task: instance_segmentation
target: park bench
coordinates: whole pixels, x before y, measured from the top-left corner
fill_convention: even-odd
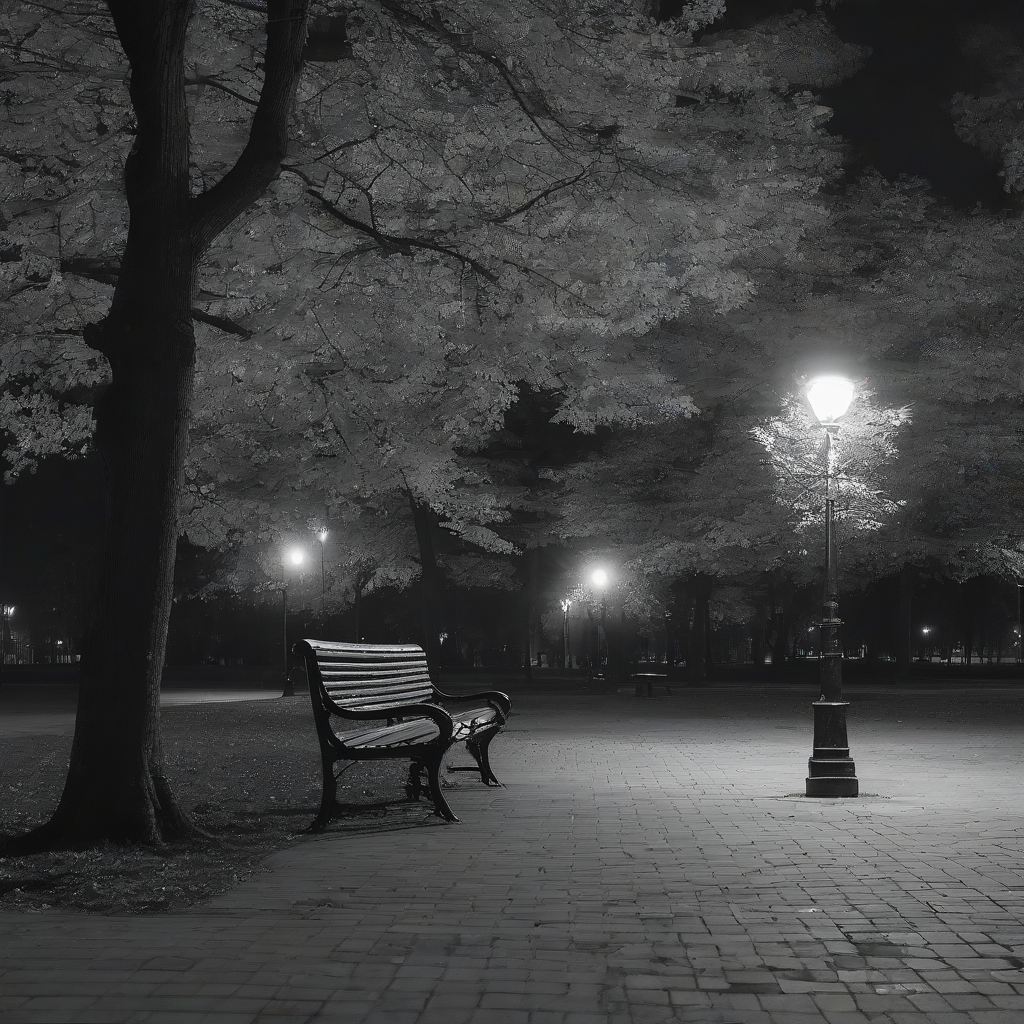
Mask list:
[[[646,697],[651,699],[654,695],[654,686],[663,686],[666,694],[671,697],[671,690],[668,683],[668,679],[665,673],[638,672],[631,675],[630,679],[634,684],[634,696],[643,696],[644,689],[646,689]]]
[[[306,639],[295,644],[293,650],[304,659],[322,760],[323,788],[320,811],[308,830],[321,832],[335,814],[337,781],[342,772],[335,769],[337,762],[405,758],[411,763],[405,791],[409,800],[419,800],[424,773],[436,814],[451,822],[459,821],[442,793],[439,775],[442,759],[452,745],[463,741],[476,766],[452,767],[448,771],[478,771],[485,785],[500,785],[489,765],[488,746],[507,721],[512,705],[507,695],[495,690],[462,695],[444,694],[431,684],[424,652],[419,646],[355,644]],[[438,700],[474,702],[469,710],[449,713]]]

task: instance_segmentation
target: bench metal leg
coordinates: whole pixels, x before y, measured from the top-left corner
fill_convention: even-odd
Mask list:
[[[318,814],[307,831],[312,832],[319,832],[326,828],[332,819],[337,789],[337,782],[334,772],[334,760],[323,756],[322,760],[323,782],[323,789],[321,803]]]
[[[479,771],[483,784],[498,786],[502,785],[496,778],[489,763],[488,748],[491,741],[498,733],[501,727],[499,726],[480,735],[471,737],[465,741],[466,748],[476,763],[476,766],[449,766],[447,770],[451,773],[466,771]]]
[[[428,784],[431,797],[434,804],[435,814],[451,822],[458,822],[459,820],[448,804],[442,792],[439,776],[439,771],[445,751],[441,751],[436,757],[432,757],[425,762],[428,778]]]
[[[407,781],[404,788],[408,800],[413,802],[418,801],[423,788],[421,775],[424,769],[422,764],[414,760],[410,764]]]
[[[500,731],[500,727],[488,731],[475,742],[479,752],[478,761],[481,767],[481,774],[482,780],[485,784],[501,787],[500,781],[496,778],[490,765],[488,751],[490,742]],[[476,758],[477,754],[471,750]]]

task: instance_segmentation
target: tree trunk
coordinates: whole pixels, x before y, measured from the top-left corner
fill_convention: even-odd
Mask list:
[[[261,195],[278,173],[287,142],[286,125],[301,67],[301,49],[305,36],[306,0],[269,0],[264,82],[246,149],[224,179],[193,200],[189,193],[189,124],[185,96],[184,53],[192,4],[181,0],[136,4],[123,0],[108,0],[115,28],[131,67],[130,96],[138,125],[123,177],[130,216],[128,237],[110,310],[104,321],[86,328],[86,342],[107,356],[112,380],[97,403],[95,445],[104,466],[108,516],[96,598],[82,654],[78,708],[67,779],[57,808],[49,822],[7,844],[6,853],[135,841],[154,845],[196,830],[178,807],[164,771],[159,725],[159,696],[172,596],[179,499],[191,412],[195,355],[191,308],[199,262],[212,240]]]
[[[966,666],[970,666],[972,662],[972,651],[974,638],[973,633],[973,622],[974,618],[972,604],[971,581],[960,582],[960,591],[962,608],[963,642],[964,653],[963,662]]]
[[[430,679],[434,686],[440,686],[441,650],[440,635],[443,629],[443,591],[440,571],[437,564],[433,534],[433,514],[428,503],[417,499],[408,491],[408,496],[413,515],[419,550],[422,581],[422,619],[424,635],[424,647]]]
[[[763,607],[758,606],[758,613],[750,625],[751,635],[751,659],[754,666],[759,670],[763,669],[765,652],[765,633],[767,616]]]
[[[708,606],[712,584],[712,578],[704,572],[693,573],[692,584],[694,599],[693,617],[690,633],[688,668],[688,679],[692,682],[702,682],[706,677],[708,632],[707,626],[709,621]]]
[[[629,635],[627,616],[623,608],[618,617],[606,614],[604,618],[604,624],[607,649],[607,668],[606,675],[609,680],[618,683],[628,682],[632,666],[632,651],[634,638]]]
[[[528,548],[524,554],[526,579],[523,594],[522,622],[523,626],[524,661],[524,677],[526,681],[532,681],[532,658],[534,651],[534,622],[537,599],[539,566],[539,548]]]
[[[770,573],[769,578],[769,596],[772,608],[770,646],[772,653],[772,676],[780,676],[784,671],[788,663],[788,649],[790,640],[794,587],[790,580],[781,577],[777,579],[775,573]]]
[[[355,587],[354,601],[353,604],[354,620],[352,642],[356,643],[360,642],[361,599],[362,600],[363,585],[361,580],[357,579]]]
[[[899,607],[896,626],[896,650],[898,675],[902,677],[909,675],[912,658],[913,639],[912,634],[912,608],[916,577],[916,570],[911,566],[904,566],[899,573]]]
[[[588,606],[587,611],[587,636],[586,655],[588,674],[598,670],[600,666],[599,657],[599,631],[592,611]]]

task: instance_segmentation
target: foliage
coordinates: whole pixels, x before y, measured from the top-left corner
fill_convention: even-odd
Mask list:
[[[776,500],[793,513],[793,528],[798,534],[822,523],[827,492],[834,496],[836,521],[855,531],[877,531],[898,511],[900,504],[881,491],[881,471],[898,457],[897,435],[900,427],[910,421],[910,408],[894,409],[880,408],[871,401],[872,393],[862,385],[849,411],[843,416],[840,428],[832,436],[831,443],[804,402],[794,396],[787,399],[781,414],[754,428],[751,434],[764,446],[776,475]],[[826,476],[835,481],[835,491],[826,491]]]
[[[693,33],[716,15],[717,5],[691,5],[683,22],[659,26],[620,4],[593,11],[453,3],[444,8],[369,2],[325,11],[324,23],[343,41],[338,60],[309,63],[300,93],[298,145],[287,172],[255,210],[223,234],[200,273],[195,315],[200,320],[198,390],[185,524],[192,540],[221,545],[240,533],[268,541],[314,516],[348,521],[366,498],[401,486],[431,500],[457,533],[500,550],[500,537],[487,529],[502,513],[467,482],[453,454],[493,431],[522,381],[559,392],[558,419],[588,431],[603,423],[654,423],[696,410],[675,371],[693,341],[678,338],[670,350],[641,337],[656,324],[704,306],[724,313],[756,292],[749,265],[787,259],[808,229],[824,220],[816,190],[839,170],[839,150],[819,129],[828,113],[799,89],[834,84],[856,67],[861,52],[834,39],[821,19],[793,15],[693,44]],[[5,24],[14,61],[8,117],[19,124],[19,162],[5,159],[8,245],[29,254],[9,270],[17,295],[2,358],[7,381],[25,380],[21,403],[34,402],[33,431],[9,414],[14,471],[41,455],[84,444],[89,418],[77,401],[103,383],[103,366],[73,335],[103,307],[123,241],[126,214],[114,183],[131,136],[124,67],[98,9],[85,4],[58,20],[29,5]],[[234,5],[205,3],[193,25],[190,78],[195,188],[217,177],[237,153],[259,79],[259,16]],[[55,126],[54,146],[30,129],[38,107]],[[53,350],[42,363],[38,335],[56,332]],[[67,423],[39,415],[45,396]],[[67,363],[69,380],[47,371]],[[42,71],[28,53],[48,54]]]

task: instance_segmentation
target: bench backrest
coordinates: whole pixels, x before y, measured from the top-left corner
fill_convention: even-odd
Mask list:
[[[338,708],[364,712],[399,705],[434,701],[434,689],[429,678],[425,652],[417,645],[384,645],[356,644],[306,639],[295,645],[295,650],[305,656],[311,690],[317,685]]]

